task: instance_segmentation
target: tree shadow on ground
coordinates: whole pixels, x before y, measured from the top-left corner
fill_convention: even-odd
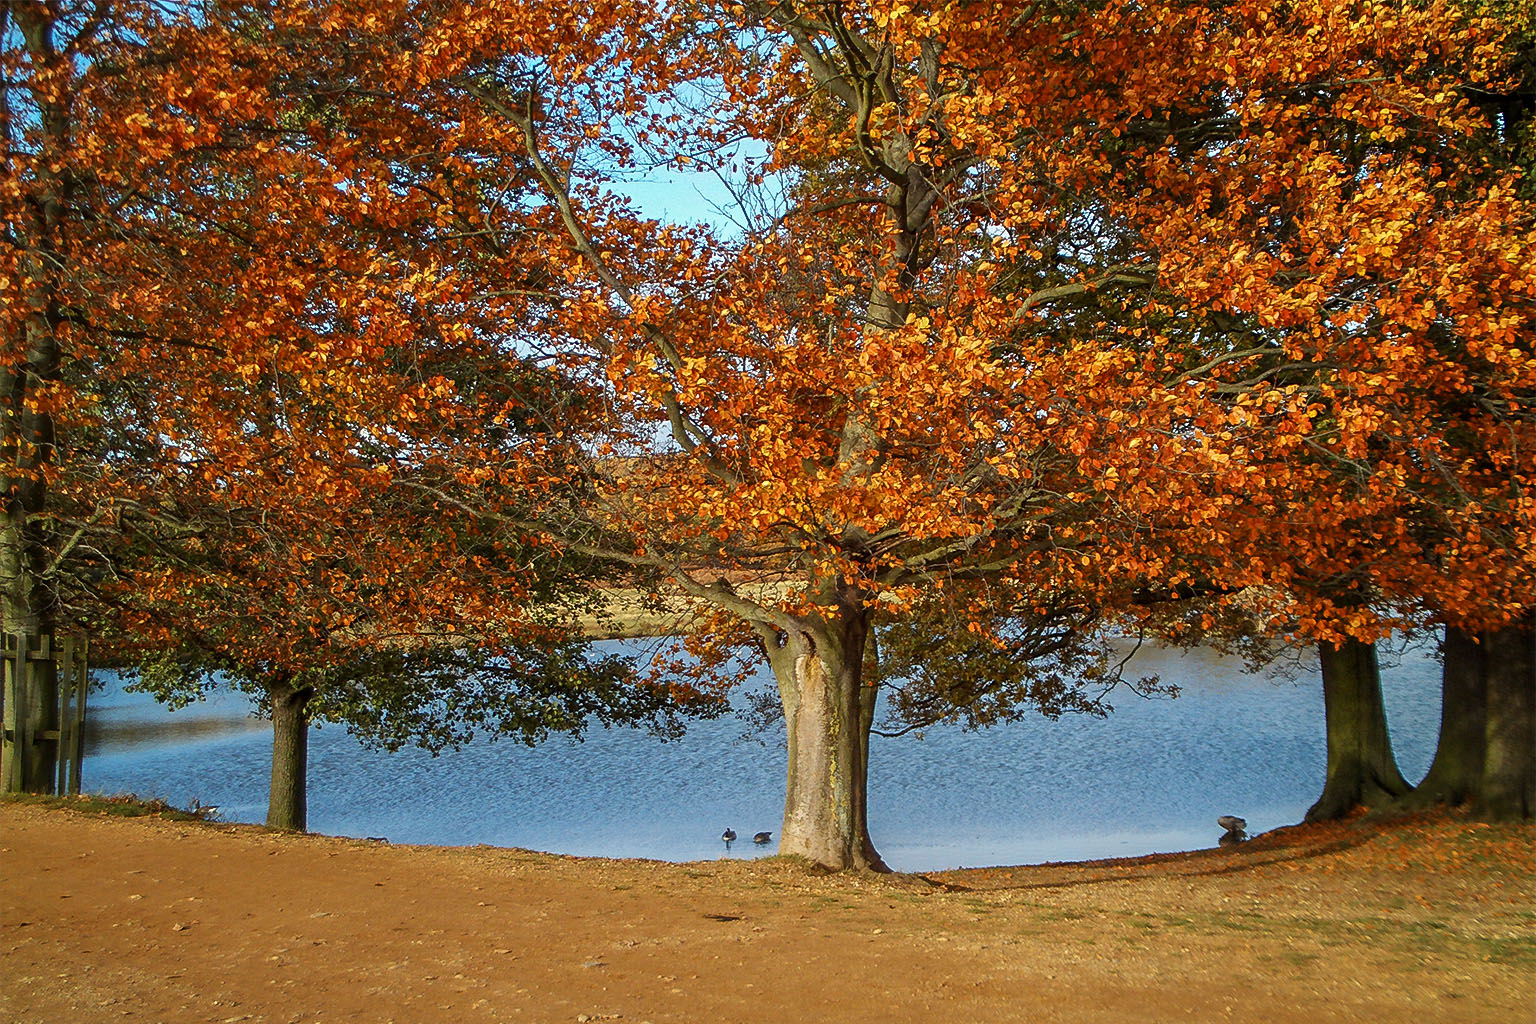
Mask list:
[[[986,868],[922,873],[911,876],[943,891],[972,892],[1068,888],[1114,882],[1160,878],[1185,878],[1246,872],[1276,864],[1305,861],[1344,852],[1372,841],[1386,831],[1409,826],[1437,816],[1420,814],[1386,819],[1359,814],[1346,820],[1282,827],[1231,846],[1137,857],[1011,867]]]

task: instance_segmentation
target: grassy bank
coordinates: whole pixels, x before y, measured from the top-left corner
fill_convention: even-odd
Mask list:
[[[79,813],[112,817],[155,817],[170,821],[187,822],[213,820],[212,809],[195,808],[191,809],[178,808],[160,799],[144,799],[130,795],[106,795],[86,794],[72,796],[24,794],[0,794],[0,803],[73,811]]]

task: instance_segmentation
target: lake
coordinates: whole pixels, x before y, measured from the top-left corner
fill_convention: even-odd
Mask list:
[[[1146,699],[1124,690],[1110,698],[1116,710],[1105,719],[1077,715],[1051,721],[1038,716],[973,734],[954,728],[871,742],[869,813],[873,841],[892,868],[909,871],[1135,855],[1213,847],[1221,832],[1214,819],[1229,812],[1247,818],[1250,834],[1297,822],[1322,789],[1325,763],[1324,708],[1315,660],[1303,660],[1286,674],[1248,675],[1239,661],[1209,651],[1142,648],[1126,668],[1127,677],[1155,674],[1183,688],[1180,697]],[[308,822],[313,832],[386,838],[395,843],[488,844],[580,855],[686,860],[767,855],[744,838],[727,850],[718,836],[728,826],[743,836],[780,827],[786,761],[782,730],[749,737],[742,718],[695,722],[683,739],[664,743],[640,731],[593,729],[581,743],[558,737],[532,749],[510,742],[481,742],[436,756],[414,748],[392,754],[368,750],[337,725],[311,731]],[[123,688],[114,673],[102,672],[91,698],[83,777],[85,791],[218,805],[222,820],[260,823],[265,817],[271,737],[269,722],[250,717],[248,698],[224,692],[176,713]],[[1382,654],[1384,695],[1398,763],[1410,781],[1423,776],[1433,756],[1439,719],[1439,665],[1426,648]]]

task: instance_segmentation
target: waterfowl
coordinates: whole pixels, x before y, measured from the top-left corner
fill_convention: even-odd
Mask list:
[[[737,836],[733,829],[727,828],[723,833],[721,837],[724,842],[728,844],[736,840]]]
[[[753,843],[761,845],[766,844],[770,842],[772,833],[768,831],[762,831],[755,834],[753,838]]]

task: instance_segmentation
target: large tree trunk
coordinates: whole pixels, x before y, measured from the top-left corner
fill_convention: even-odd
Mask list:
[[[1496,633],[1485,635],[1486,693],[1486,748],[1479,811],[1483,817],[1495,820],[1530,819],[1536,812],[1536,620],[1529,611],[1523,620]]]
[[[1328,820],[1345,816],[1358,806],[1377,807],[1403,797],[1411,789],[1394,762],[1385,716],[1375,646],[1350,639],[1341,647],[1319,644],[1325,698],[1327,741],[1327,772],[1324,793],[1306,813],[1305,821]]]
[[[832,869],[888,870],[874,848],[867,828],[867,784],[869,737],[876,695],[873,687],[864,685],[863,659],[868,630],[867,613],[857,595],[846,595],[835,617],[800,617],[791,629],[762,626],[785,713],[789,753],[785,813],[778,852],[801,856]]]
[[[1459,805],[1475,799],[1482,790],[1485,754],[1485,651],[1476,637],[1455,626],[1447,626],[1443,647],[1442,708],[1438,742],[1433,762],[1424,779],[1401,803],[1404,808],[1421,808],[1436,804]]]
[[[307,826],[307,799],[306,795],[308,719],[306,708],[314,693],[312,687],[297,688],[283,681],[274,684],[268,689],[273,725],[273,741],[269,807],[266,824],[270,827],[304,832]]]
[[[55,460],[54,414],[37,398],[60,378],[59,330],[64,318],[61,279],[69,264],[64,229],[72,182],[63,170],[71,132],[67,108],[45,89],[32,93],[42,151],[32,163],[34,177],[23,185],[22,214],[17,223],[20,246],[22,318],[11,322],[16,335],[5,340],[12,353],[0,370],[0,400],[5,404],[0,431],[0,584],[4,633],[52,637],[56,600],[49,574],[51,531],[44,518],[49,467]],[[7,769],[3,775],[10,787],[33,792],[52,792],[56,786],[58,741],[43,738],[42,732],[59,729],[57,679],[51,662],[39,662],[17,679],[34,740],[24,758],[16,743],[0,740]],[[7,4],[0,25],[8,37],[13,30],[9,18],[40,77],[49,72],[68,77],[67,60],[55,48],[53,14],[46,4]],[[11,109],[11,90],[4,91],[4,141],[15,152],[15,123],[27,115]]]

